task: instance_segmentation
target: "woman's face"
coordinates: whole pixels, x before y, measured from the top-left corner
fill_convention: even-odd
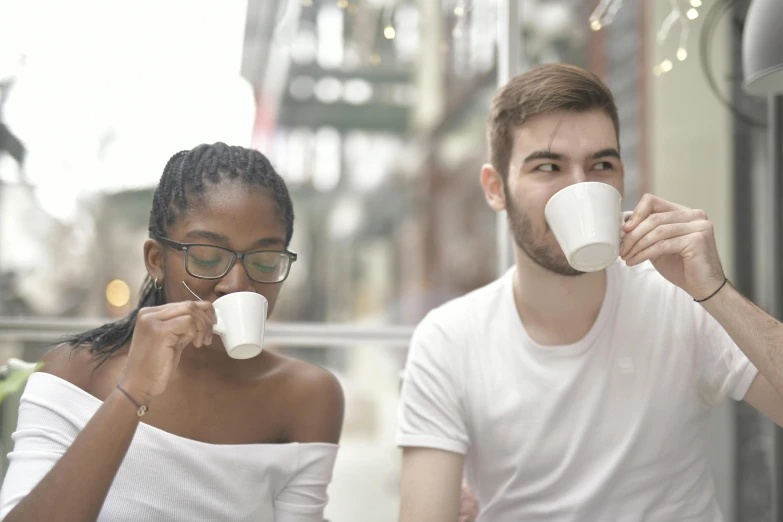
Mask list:
[[[203,194],[197,195],[187,194],[190,208],[180,213],[167,232],[167,238],[182,243],[193,243],[220,246],[239,253],[260,250],[285,250],[285,224],[276,204],[267,189],[235,181],[223,181],[215,185],[207,185]],[[248,291],[259,293],[268,300],[268,315],[273,312],[282,284],[258,283],[250,279],[241,260],[237,259],[227,274],[218,280],[209,280],[193,277],[186,271],[184,261],[185,253],[150,239],[145,247],[145,257],[150,275],[163,283],[168,303],[195,299],[183,284],[183,280],[202,300],[214,301],[224,295],[235,292]]]

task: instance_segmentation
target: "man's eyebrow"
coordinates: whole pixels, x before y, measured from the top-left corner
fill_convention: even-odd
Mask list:
[[[594,153],[589,156],[588,159],[596,159],[606,157],[613,157],[619,160],[621,158],[618,150],[614,148],[605,148]]]
[[[538,150],[531,153],[524,159],[523,163],[528,163],[532,161],[544,159],[559,161],[565,161],[569,158],[563,154],[557,153],[552,152],[547,150]]]
[[[553,152],[546,150],[539,150],[531,152],[524,160],[523,163],[527,163],[538,160],[568,161],[569,157],[565,154]],[[587,159],[593,160],[594,159],[609,157],[613,157],[617,159],[621,159],[619,152],[616,148],[610,148],[602,149],[589,155]]]

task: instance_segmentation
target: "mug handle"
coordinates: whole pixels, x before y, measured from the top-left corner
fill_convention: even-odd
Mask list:
[[[219,311],[215,308],[215,312],[217,320],[217,321],[213,326],[212,331],[213,329],[213,333],[215,333],[219,335],[223,335],[225,332],[225,326],[222,320],[221,319]]]
[[[623,238],[625,233],[623,228],[622,227],[627,220],[632,216],[633,212],[634,211],[625,211],[621,213],[621,229],[620,227],[621,235],[621,239]]]

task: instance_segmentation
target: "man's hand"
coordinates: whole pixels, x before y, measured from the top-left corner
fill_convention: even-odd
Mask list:
[[[631,266],[650,260],[656,269],[668,280],[686,291],[695,299],[703,299],[709,296],[723,284],[725,277],[717,250],[712,223],[708,219],[704,211],[692,209],[672,203],[647,193],[641,200],[623,227],[625,235],[620,247],[620,256]]]
[[[479,513],[479,508],[477,499],[469,485],[463,483],[460,500],[460,508],[458,522],[475,522]]]

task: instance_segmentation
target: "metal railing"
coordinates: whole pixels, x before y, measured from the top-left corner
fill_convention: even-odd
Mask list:
[[[400,348],[407,348],[414,328],[407,326],[356,324],[306,323],[292,322],[288,323],[270,322],[266,324],[265,343],[272,345],[303,347],[330,347],[339,348],[361,346],[382,346]],[[0,341],[16,341],[55,342],[64,336],[76,333],[105,324],[111,319],[42,318],[0,317]]]

